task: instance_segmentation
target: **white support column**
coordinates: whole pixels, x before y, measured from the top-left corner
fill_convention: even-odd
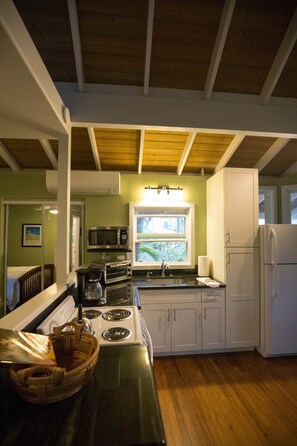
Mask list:
[[[56,267],[57,275],[56,280],[58,285],[65,285],[67,282],[69,270],[70,226],[70,185],[71,163],[71,133],[68,135],[62,135],[59,139],[58,174],[57,207],[58,205],[57,232],[56,261]]]

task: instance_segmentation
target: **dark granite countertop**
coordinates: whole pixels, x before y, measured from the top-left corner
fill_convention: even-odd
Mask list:
[[[211,288],[204,283],[197,279],[197,275],[189,276],[191,275],[173,275],[162,278],[159,276],[154,276],[149,280],[143,276],[136,276],[132,278],[133,285],[139,288],[157,288],[161,289],[168,288]],[[225,287],[225,284],[215,279],[212,279],[219,283],[219,288]]]
[[[0,396],[1,400],[0,409],[0,445],[5,446],[27,446],[27,444],[49,446],[66,446],[161,445],[166,445],[159,405],[154,382],[153,373],[146,346],[142,345],[134,346],[123,346],[101,347],[97,366],[91,381],[80,391],[75,395],[63,401],[48,405],[35,405],[25,402],[15,393],[5,369],[0,369]]]
[[[211,288],[197,279],[197,274],[185,274],[187,273],[172,274],[168,275],[164,278],[154,274],[151,280],[147,280],[144,273],[140,274],[140,271],[133,273],[132,280],[126,280],[107,285],[101,287],[106,298],[106,302],[105,306],[124,306],[135,305],[141,308],[141,303],[139,297],[138,289],[149,288],[159,289],[174,288],[192,288],[196,289]],[[225,287],[225,284],[215,279],[218,283],[220,288]],[[77,298],[76,290],[72,294],[76,300]],[[92,302],[91,306],[95,306]],[[84,303],[85,307],[88,304]],[[162,283],[159,282],[161,278]]]

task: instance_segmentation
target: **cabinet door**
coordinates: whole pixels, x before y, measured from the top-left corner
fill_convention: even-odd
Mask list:
[[[226,247],[245,247],[254,246],[258,228],[258,172],[254,169],[225,169],[225,243]]]
[[[216,302],[206,303],[202,304],[202,349],[216,349],[225,347],[225,301],[218,301]]]
[[[252,249],[234,249],[226,250],[226,347],[252,347],[259,345],[259,255],[258,248]]]
[[[148,330],[149,330],[152,340],[154,353],[169,352],[171,351],[171,304],[146,304],[142,305],[141,312],[142,316],[145,318]]]
[[[182,303],[178,304],[172,304],[172,352],[185,351],[193,351],[201,349],[201,304],[193,303]]]
[[[220,288],[218,289],[204,289],[202,292],[202,349],[217,349],[225,347],[225,288]]]

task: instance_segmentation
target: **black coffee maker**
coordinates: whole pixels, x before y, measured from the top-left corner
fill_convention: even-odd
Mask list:
[[[102,292],[102,288],[100,282],[102,271],[97,268],[88,267],[90,268],[81,268],[76,270],[77,278],[78,300],[78,304],[82,304],[84,306],[91,306],[104,305],[106,304],[106,300]]]

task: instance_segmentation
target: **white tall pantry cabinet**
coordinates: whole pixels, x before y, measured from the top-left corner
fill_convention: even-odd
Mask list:
[[[225,168],[207,180],[207,254],[211,260],[211,276],[226,283],[226,348],[234,348],[252,347],[259,345],[259,251],[257,234],[258,230],[258,169],[247,169]]]

